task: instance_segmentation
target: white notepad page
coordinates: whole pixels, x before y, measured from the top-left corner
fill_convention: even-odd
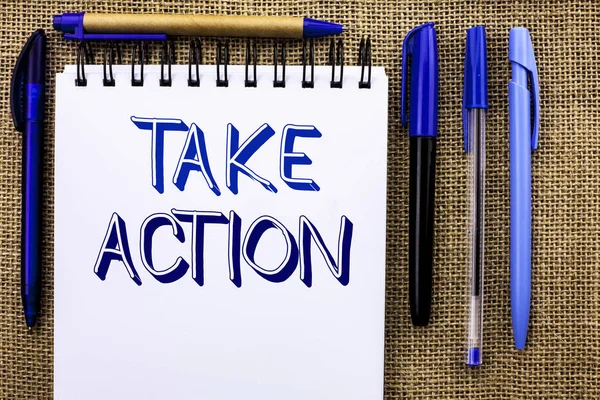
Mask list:
[[[387,125],[388,81],[382,68],[372,68],[372,89],[359,89],[360,67],[345,67],[343,89],[330,88],[331,67],[315,67],[315,88],[301,88],[302,66],[287,66],[285,88],[273,88],[273,66],[259,66],[257,88],[244,87],[244,66],[228,66],[229,87],[216,87],[216,66],[200,66],[200,87],[187,87],[188,66],[174,66],[172,87],[159,87],[160,66],[145,66],[143,87],[131,87],[131,66],[114,66],[115,87],[102,86],[102,66],[86,66],[87,87],[75,87],[76,66],[68,66],[56,78],[55,186],[54,381],[55,399],[207,399],[212,400],[383,399]]]

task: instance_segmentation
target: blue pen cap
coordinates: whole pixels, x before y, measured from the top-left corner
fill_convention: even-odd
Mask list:
[[[410,113],[409,136],[437,137],[438,115],[439,75],[437,38],[434,24],[430,22],[415,28],[408,33],[404,40],[403,46],[402,63],[401,115],[403,126],[409,121],[406,114],[408,56],[412,56],[411,63],[410,94]]]
[[[465,64],[464,71],[464,90],[463,105],[465,109],[478,108],[488,109],[487,63],[486,35],[484,26],[478,26],[471,28],[467,31]]]
[[[55,15],[53,17],[53,28],[56,30],[61,31],[65,33],[75,33],[77,29],[83,30],[83,21],[84,13],[82,12],[80,13],[67,13]]]
[[[485,28],[482,26],[477,26],[467,30],[464,72],[463,107],[462,111],[463,125],[463,131],[465,151],[467,151],[467,145],[468,141],[467,134],[467,109],[488,109],[487,59],[486,38]]]

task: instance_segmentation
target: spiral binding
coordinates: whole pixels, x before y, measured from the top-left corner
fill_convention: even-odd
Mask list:
[[[82,41],[78,44],[76,62],[77,76],[75,80],[75,86],[87,86],[87,79],[85,73],[85,64],[91,64],[93,61],[93,54],[89,42]]]
[[[361,77],[358,86],[362,89],[366,88],[371,89],[371,70],[372,66],[371,59],[371,41],[369,36],[367,39],[361,39],[359,47],[358,63],[361,68]],[[368,68],[368,76],[366,81],[365,79],[365,69]]]
[[[307,40],[303,40],[302,61],[303,71],[302,84],[302,88],[314,88],[314,69],[315,65],[314,50],[314,38],[309,38],[309,53],[308,57],[310,65],[310,81],[307,81],[306,78],[307,60],[306,47]]]
[[[274,71],[273,87],[280,88],[285,88],[286,78],[285,80],[286,64],[286,47],[285,42],[281,42],[281,57],[282,75],[282,79],[278,81],[278,42],[274,41],[273,47],[274,47],[273,57]]]
[[[144,82],[144,73],[145,53],[145,46],[140,42],[135,42],[132,53],[131,72],[131,85],[136,87],[143,86]],[[136,53],[139,57],[140,71],[140,78],[138,79],[135,78],[135,64]]]
[[[113,66],[115,62],[115,54],[116,54],[118,63],[121,64],[121,49],[118,43],[112,42],[108,42],[104,44],[103,53],[103,86],[115,86],[115,80],[113,74]],[[107,73],[107,64],[108,66],[108,76]]]
[[[228,87],[228,79],[227,68],[229,61],[229,42],[225,42],[225,45],[222,46],[220,40],[217,44],[217,51],[216,62],[217,74],[216,87]],[[225,66],[224,67],[224,79],[221,79],[220,70],[221,65]]]
[[[161,58],[160,56],[161,69],[159,83],[160,86],[164,86],[169,87],[172,85],[172,79],[171,68],[175,61],[175,56],[174,43],[171,41],[166,41],[162,43],[161,52]],[[168,73],[166,79],[164,75],[165,63],[167,63]]]
[[[341,38],[336,40],[332,38],[329,45],[328,63],[331,67],[330,88],[343,88],[344,78],[344,44]],[[149,47],[147,41],[133,42],[131,61],[131,86],[144,86],[144,67],[149,61]],[[110,41],[103,44],[103,85],[111,87],[116,84],[113,72],[115,61],[121,65],[121,48],[118,43]],[[358,86],[362,89],[371,88],[372,58],[370,37],[361,38],[358,54],[358,65],[361,71]],[[315,52],[314,38],[302,40],[302,88],[314,88]],[[273,44],[273,87],[286,88],[286,60],[287,50],[285,42],[276,40]],[[189,45],[187,85],[193,87],[200,87],[200,66],[202,62],[202,42],[198,39],[192,39]],[[175,47],[172,41],[161,42],[159,85],[168,87],[172,85],[172,67],[175,63]],[[83,41],[78,44],[76,56],[77,62],[76,66],[77,76],[75,80],[75,86],[87,86],[85,64],[91,64],[94,59],[90,42]],[[216,55],[216,87],[228,87],[229,43],[218,41]],[[245,66],[245,76],[244,83],[246,87],[257,87],[257,41],[249,39],[246,43]]]
[[[191,39],[190,44],[188,70],[188,86],[193,87],[199,87],[200,85],[199,65],[202,61],[202,45],[200,39]],[[196,67],[195,68],[195,75],[196,79],[192,78],[192,66]]]
[[[329,59],[329,63],[332,67],[330,86],[332,88],[343,88],[343,71],[344,65],[343,46],[343,42],[341,38],[338,40],[337,49],[336,48],[335,40],[332,38],[330,41]],[[339,80],[335,81],[335,76],[336,64],[340,66]]]
[[[257,47],[256,40],[252,41],[252,47],[250,39],[248,40],[246,46],[245,72],[245,87],[257,87]],[[249,78],[249,66],[252,61],[253,73],[253,78],[251,81]]]

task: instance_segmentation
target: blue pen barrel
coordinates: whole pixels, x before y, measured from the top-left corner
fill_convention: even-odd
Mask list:
[[[526,70],[517,64],[513,63],[513,79],[509,84],[510,132],[510,215],[511,241],[510,245],[511,267],[511,303],[513,326],[516,348],[521,349],[525,347],[530,309],[531,289],[531,126],[531,102],[530,93],[527,86],[528,74]]]
[[[41,219],[41,177],[42,153],[43,143],[42,139],[43,131],[43,121],[27,120],[26,129],[27,134],[23,136],[23,144],[22,199],[22,265],[22,297],[26,321],[28,326],[34,326],[39,308],[41,284],[40,280],[41,272],[41,231],[40,227]]]
[[[22,265],[21,271],[22,279],[21,292],[27,326],[31,328],[35,325],[40,306],[41,290],[41,207],[43,148],[45,89],[46,39],[43,35],[37,38],[31,49],[25,81],[25,123],[22,146],[23,167],[22,176],[22,249],[21,259]]]
[[[510,247],[511,265],[511,303],[513,330],[516,349],[524,349],[526,342],[529,322],[531,293],[531,199],[531,151],[536,149],[538,145],[540,118],[540,89],[536,63],[530,33],[525,27],[515,27],[510,30],[509,39],[509,58],[512,68],[512,80],[508,83],[509,103],[510,143],[510,221],[511,237]]]
[[[36,323],[40,307],[41,289],[41,210],[43,143],[45,100],[46,52],[46,37],[43,29],[37,29],[25,44],[16,62],[11,83],[11,93],[10,102],[13,121],[17,131],[22,132],[22,195],[21,226],[21,294],[26,324],[31,329]]]

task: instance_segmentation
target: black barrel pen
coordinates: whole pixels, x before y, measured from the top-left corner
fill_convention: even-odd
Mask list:
[[[434,233],[434,212],[436,140],[438,133],[438,89],[439,85],[438,56],[436,33],[433,23],[427,23],[411,30],[404,39],[402,61],[401,115],[403,126],[409,122],[410,152],[410,178],[409,227],[409,296],[412,322],[416,326],[428,325],[431,307]],[[410,55],[410,118],[406,113],[408,62]]]

